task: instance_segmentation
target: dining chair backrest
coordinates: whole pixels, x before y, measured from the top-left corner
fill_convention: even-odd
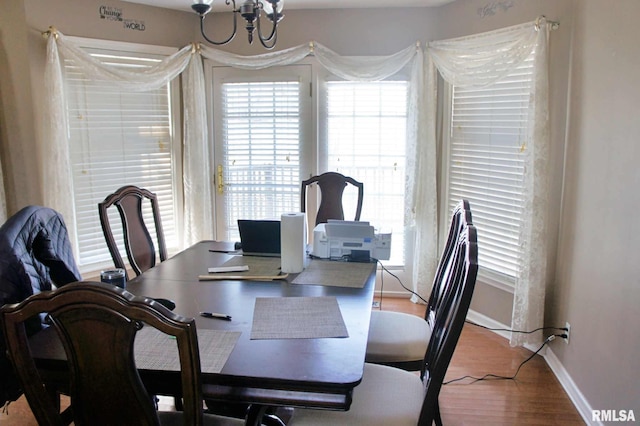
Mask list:
[[[467,200],[463,199],[454,207],[451,217],[448,235],[436,271],[433,282],[432,288],[425,313],[425,319],[432,329],[434,325],[435,314],[441,303],[443,293],[447,291],[446,286],[452,282],[445,279],[456,249],[460,235],[465,227],[472,224],[472,216],[470,204]]]
[[[100,220],[106,242],[116,268],[127,269],[117,245],[109,219],[108,209],[115,204],[121,218],[125,248],[130,267],[138,275],[156,265],[156,249],[148,227],[145,223],[143,215],[143,202],[148,202],[150,205],[154,223],[160,261],[167,260],[167,251],[163,232],[157,195],[148,190],[131,185],[127,185],[120,188],[115,192],[104,199],[98,206]]]
[[[478,268],[477,260],[478,256],[477,237],[476,228],[472,225],[467,225],[461,230],[459,238],[454,246],[450,266],[444,274],[444,279],[447,283],[443,292],[440,307],[436,312],[434,325],[421,372],[421,376],[425,390],[425,395],[420,417],[419,425],[431,425],[434,420],[441,422],[438,401],[438,397],[444,378],[464,325],[475,286]]]
[[[329,219],[344,220],[343,195],[346,185],[350,184],[356,187],[358,191],[358,195],[355,216],[354,220],[359,222],[361,214],[363,202],[363,183],[359,182],[352,178],[348,177],[336,172],[327,172],[320,175],[312,177],[301,182],[301,211],[306,213],[306,197],[307,189],[310,185],[315,184],[319,186],[321,195],[320,204],[316,216],[315,224],[326,223]]]
[[[5,305],[0,311],[8,344],[8,352],[18,374],[28,402],[39,424],[62,425],[63,420],[45,387],[30,351],[29,340],[25,331],[25,320],[41,313],[46,312],[63,345],[69,365],[71,406],[75,425],[115,424],[122,425],[157,425],[159,420],[152,397],[148,394],[136,368],[134,353],[134,340],[138,331],[143,327],[152,327],[175,338],[179,355],[182,390],[184,424],[197,425],[202,423],[202,397],[199,356],[195,320],[178,316],[152,300],[135,296],[110,284],[80,282],[70,284],[59,289],[34,295],[19,304]]]

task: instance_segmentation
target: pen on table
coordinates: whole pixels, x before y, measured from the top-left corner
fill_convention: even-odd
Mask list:
[[[204,312],[200,312],[200,315],[207,318],[211,318],[224,320],[231,321],[232,317],[229,315],[220,313]]]

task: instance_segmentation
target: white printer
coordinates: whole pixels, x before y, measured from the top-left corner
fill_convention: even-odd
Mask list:
[[[330,220],[326,223],[317,224],[313,232],[313,246],[311,256],[328,259],[342,259],[346,258],[356,261],[367,261],[371,258],[382,260],[390,259],[391,239],[391,233],[376,234],[373,226],[365,221],[352,221]]]

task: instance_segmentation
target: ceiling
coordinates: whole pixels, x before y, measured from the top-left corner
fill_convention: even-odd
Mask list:
[[[285,10],[302,9],[325,9],[348,8],[390,8],[390,0],[284,0],[284,6]],[[129,2],[186,11],[191,11],[191,4],[196,2],[189,0],[123,0]],[[392,7],[434,7],[449,3],[455,0],[393,0]],[[225,5],[225,0],[213,0],[212,6],[212,10],[217,11],[230,11],[230,6]],[[244,0],[237,0],[238,7]]]

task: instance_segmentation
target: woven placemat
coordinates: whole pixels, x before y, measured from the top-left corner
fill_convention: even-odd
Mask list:
[[[332,261],[312,260],[307,266],[304,271],[297,276],[292,282],[292,284],[302,284],[356,288],[363,288],[377,264],[373,263],[368,263],[346,262]]]
[[[251,335],[251,340],[264,339],[293,339],[316,338],[339,338],[348,337],[348,332],[341,313],[336,297],[284,297],[282,298],[256,298]]]
[[[170,336],[150,326],[145,326],[137,333],[134,346],[136,364],[139,369],[181,371],[176,340]],[[201,371],[205,373],[219,373],[222,369],[235,346],[241,332],[203,329],[197,330],[199,351],[201,360]]]
[[[246,265],[249,267],[249,271],[235,272],[214,273],[217,276],[241,276],[245,275],[252,276],[277,276],[281,271],[281,259],[278,257],[269,257],[251,256],[235,255],[221,265],[222,266],[242,266]]]

